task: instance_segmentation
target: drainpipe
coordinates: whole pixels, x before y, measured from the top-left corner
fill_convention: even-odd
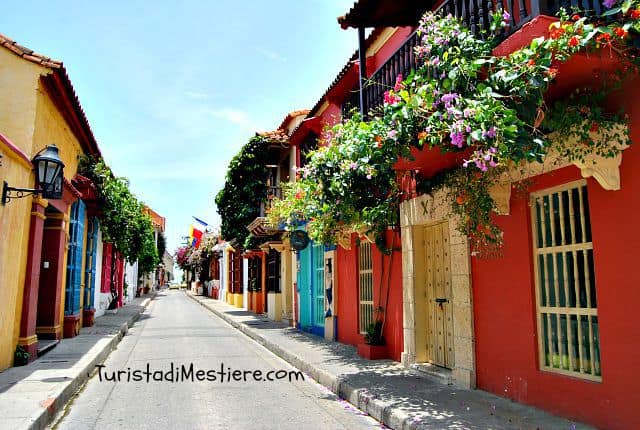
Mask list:
[[[363,119],[365,119],[366,107],[366,95],[364,89],[366,82],[366,58],[365,35],[365,31],[364,27],[358,27],[359,59],[359,89],[360,113]]]

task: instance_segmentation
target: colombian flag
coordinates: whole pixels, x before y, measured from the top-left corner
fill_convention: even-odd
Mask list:
[[[199,245],[203,234],[206,230],[208,224],[201,220],[195,217],[193,217],[195,221],[191,226],[190,231],[190,238],[192,247],[197,248]]]

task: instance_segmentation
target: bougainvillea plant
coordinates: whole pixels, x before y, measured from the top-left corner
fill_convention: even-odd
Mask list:
[[[417,69],[407,78],[399,77],[394,87],[386,92],[382,112],[372,112],[373,118],[365,123],[358,115],[326,130],[324,145],[310,155],[308,165],[302,170],[300,179],[285,192],[284,199],[272,206],[272,222],[284,222],[290,225],[305,219],[311,238],[334,243],[347,232],[367,230],[379,237],[388,226],[397,223],[399,194],[394,166],[400,158],[408,158],[411,148],[436,148],[443,152],[459,152],[465,157],[461,167],[451,171],[440,184],[446,188],[452,210],[460,218],[459,229],[471,239],[472,246],[477,249],[501,243],[501,231],[493,224],[491,214],[496,208],[489,191],[505,171],[523,163],[542,160],[552,149],[571,160],[582,159],[590,153],[613,157],[619,150],[615,142],[630,144],[628,134],[620,131],[619,124],[626,124],[623,115],[605,111],[602,102],[613,86],[605,85],[582,89],[552,106],[547,106],[544,96],[560,65],[576,53],[603,50],[621,58],[618,81],[637,71],[637,36],[640,32],[638,1],[627,1],[619,6],[612,0],[605,18],[561,12],[559,21],[550,25],[548,37],[538,37],[526,46],[503,57],[492,54],[499,40],[490,35],[478,38],[456,18],[426,13],[419,25],[420,44],[416,47]],[[510,18],[506,12],[493,14],[493,31],[506,26]],[[550,132],[561,135],[563,139],[548,139]]]

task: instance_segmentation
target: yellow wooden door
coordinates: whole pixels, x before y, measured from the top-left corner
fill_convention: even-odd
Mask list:
[[[450,254],[448,222],[424,227],[426,284],[425,297],[427,304],[427,354],[431,363],[451,369],[454,362],[452,295],[452,288],[450,262]]]

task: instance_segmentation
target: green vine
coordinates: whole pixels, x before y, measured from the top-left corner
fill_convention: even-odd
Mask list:
[[[580,88],[568,97],[547,106],[545,96],[561,65],[576,53],[607,49],[620,58],[621,68],[612,82],[620,83],[626,76],[637,73],[638,0],[626,1],[616,11],[614,0],[610,0],[607,24],[595,17],[569,16],[563,11],[558,22],[551,25],[549,36],[536,38],[530,44],[503,57],[491,54],[499,41],[490,34],[479,39],[457,19],[426,13],[418,29],[421,42],[416,49],[418,69],[405,79],[399,75],[395,85],[386,92],[383,110],[366,123],[357,115],[325,131],[324,145],[312,153],[299,181],[289,187],[282,200],[274,204],[270,216],[272,223],[283,222],[291,227],[305,219],[310,236],[317,240],[335,243],[352,231],[373,233],[380,239],[388,225],[396,225],[400,198],[394,166],[401,158],[410,158],[410,148],[436,148],[443,152],[458,152],[465,159],[461,166],[425,183],[430,178],[423,178],[421,188],[445,189],[452,212],[460,217],[459,230],[468,237],[475,251],[502,245],[502,235],[491,217],[496,208],[489,191],[503,173],[516,166],[542,160],[552,149],[570,160],[584,160],[589,153],[609,157],[619,154],[621,145],[630,143],[624,115],[606,111],[605,98],[618,87],[601,80],[592,88]],[[493,14],[492,29],[495,33],[509,21],[508,13]],[[549,132],[555,132],[556,139],[549,140]]]
[[[140,273],[148,273],[154,271],[159,261],[158,251],[155,241],[153,224],[150,217],[143,212],[144,205],[130,192],[128,179],[115,176],[109,167],[101,159],[97,160],[90,157],[83,157],[80,162],[79,173],[92,181],[96,188],[101,226],[104,241],[112,243],[119,252],[131,263],[138,261],[138,269]]]
[[[224,187],[217,195],[215,199],[217,210],[221,217],[221,235],[228,240],[234,240],[246,248],[255,245],[246,227],[257,217],[260,216],[260,203],[266,200],[267,193],[268,163],[268,148],[269,140],[261,136],[255,136],[248,141],[231,161],[227,173]]]

